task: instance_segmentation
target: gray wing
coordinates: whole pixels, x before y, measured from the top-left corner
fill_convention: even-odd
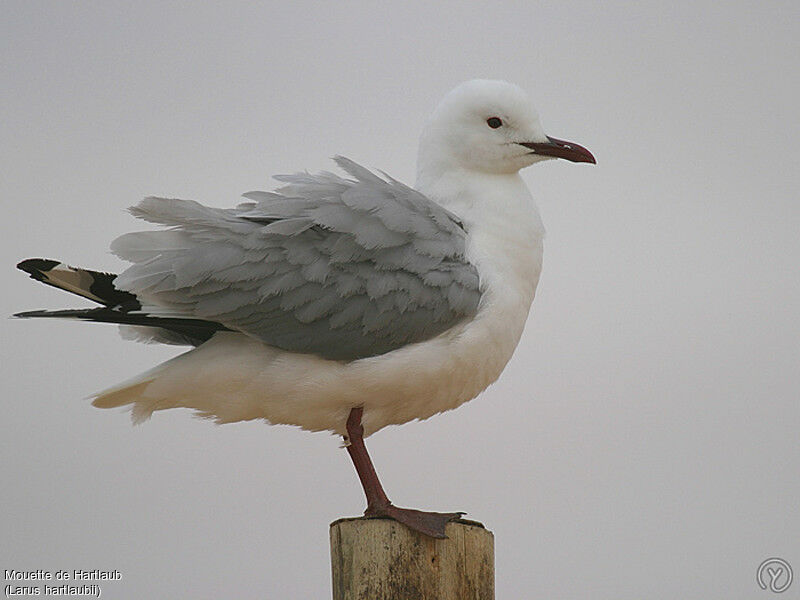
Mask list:
[[[456,217],[420,193],[388,177],[384,180],[346,158],[337,157],[335,162],[353,178],[345,179],[330,173],[278,176],[286,185],[275,192],[252,192],[244,196],[252,201],[231,209],[209,208],[192,201],[149,198],[130,210],[137,218],[172,227],[168,230],[126,234],[113,242],[111,251],[134,264],[115,279],[115,287],[135,294],[149,313],[214,321],[283,349],[343,361],[383,354],[408,344],[430,339],[476,313],[481,294],[477,270],[465,257],[466,233]]]

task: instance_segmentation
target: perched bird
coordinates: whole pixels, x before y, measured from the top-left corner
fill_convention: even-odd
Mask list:
[[[595,164],[593,154],[579,145],[546,136],[526,94],[515,85],[493,79],[464,82],[446,95],[430,117],[420,139],[416,188],[411,188],[383,174],[382,178],[344,157],[334,159],[348,178],[329,173],[277,176],[284,186],[273,192],[250,192],[236,208],[211,208],[189,200],[148,198],[129,210],[135,216],[168,229],[125,234],[112,242],[112,252],[133,264],[118,275],[70,267],[57,261],[29,258],[17,266],[35,279],[92,300],[101,306],[91,309],[23,312],[17,317],[57,317],[123,324],[123,334],[133,339],[187,345],[194,348],[94,397],[94,406],[105,408],[131,405],[134,422],[147,419],[154,411],[185,406],[221,423],[258,419],[342,435],[367,497],[366,516],[388,516],[430,536],[443,537],[446,523],[462,514],[425,512],[392,506],[377,477],[362,439],[386,426],[429,417],[468,402],[498,378],[517,345],[532,302],[542,266],[543,227],[537,208],[518,170],[553,157]]]

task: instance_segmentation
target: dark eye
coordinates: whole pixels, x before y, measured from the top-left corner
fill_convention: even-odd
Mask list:
[[[490,117],[492,118],[488,118],[486,122],[489,127],[495,129],[501,127],[503,123],[501,119],[497,117]]]

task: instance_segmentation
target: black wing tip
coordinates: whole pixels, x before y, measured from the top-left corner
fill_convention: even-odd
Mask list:
[[[50,259],[38,258],[29,258],[20,262],[15,266],[19,269],[29,274],[32,278],[40,280],[43,278],[43,273],[51,270],[61,263],[58,261]]]
[[[34,310],[30,311],[25,311],[12,314],[10,318],[18,318],[22,319],[27,318],[32,318],[45,316],[49,316],[51,311],[43,310]]]

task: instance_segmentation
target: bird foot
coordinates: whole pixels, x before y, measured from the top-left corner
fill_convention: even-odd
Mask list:
[[[445,527],[448,522],[459,519],[465,513],[461,512],[447,513],[429,512],[397,507],[390,504],[388,506],[379,508],[368,508],[365,512],[366,517],[388,517],[401,523],[413,530],[434,538],[445,539]]]

